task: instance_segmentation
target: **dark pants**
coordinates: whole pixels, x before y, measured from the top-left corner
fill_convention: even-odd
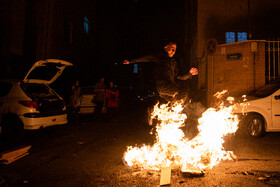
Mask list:
[[[101,114],[102,113],[102,109],[104,102],[102,101],[96,101],[96,106],[95,113],[97,114]]]
[[[188,95],[186,91],[183,91],[178,88],[174,82],[170,81],[159,81],[157,84],[157,89],[159,96],[160,97],[162,102],[168,102],[176,100],[186,99]],[[175,93],[177,93],[177,94],[174,98]]]
[[[113,118],[117,117],[117,107],[107,107],[107,115],[109,118]]]

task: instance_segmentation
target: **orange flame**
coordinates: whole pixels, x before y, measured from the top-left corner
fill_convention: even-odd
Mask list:
[[[160,105],[155,105],[152,116],[157,118],[159,122],[156,128],[157,134],[157,139],[153,146],[145,145],[141,147],[135,147],[129,146],[124,154],[124,159],[129,166],[134,168],[158,170],[164,167],[179,167],[182,171],[193,170],[199,170],[210,169],[221,161],[224,160],[231,160],[233,152],[225,151],[222,145],[224,142],[223,137],[229,133],[234,133],[238,128],[238,120],[237,116],[232,114],[233,106],[226,107],[222,105],[219,109],[210,108],[203,113],[202,117],[198,120],[199,124],[198,126],[199,134],[194,138],[190,140],[187,139],[180,127],[184,126],[184,123],[187,118],[186,114],[182,113],[183,107],[183,103],[179,101],[174,103],[170,108],[169,104],[171,103]]]

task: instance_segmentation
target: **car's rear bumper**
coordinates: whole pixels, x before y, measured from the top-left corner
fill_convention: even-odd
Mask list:
[[[47,127],[49,126],[58,125],[62,125],[67,123],[67,115],[66,113],[64,114],[50,116],[38,117],[38,115],[26,115],[20,116],[21,119],[24,125],[24,129],[27,130],[34,130]]]
[[[60,115],[66,114],[68,112],[65,110],[63,111],[57,111],[49,112],[33,113],[27,113],[23,114],[24,117],[31,118],[37,118],[48,117]]]

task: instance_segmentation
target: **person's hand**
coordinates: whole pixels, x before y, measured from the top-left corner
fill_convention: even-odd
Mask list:
[[[195,67],[191,68],[189,72],[190,72],[191,75],[197,75],[198,73],[198,72],[197,68],[193,68]]]
[[[123,64],[129,64],[131,63],[127,60],[125,60],[124,59]]]

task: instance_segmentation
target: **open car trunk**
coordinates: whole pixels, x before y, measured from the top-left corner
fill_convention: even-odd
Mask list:
[[[28,83],[21,83],[21,86],[23,90],[26,94],[29,97],[34,101],[36,101],[38,105],[38,111],[43,112],[55,112],[62,111],[64,107],[64,102],[51,88],[44,84]]]

